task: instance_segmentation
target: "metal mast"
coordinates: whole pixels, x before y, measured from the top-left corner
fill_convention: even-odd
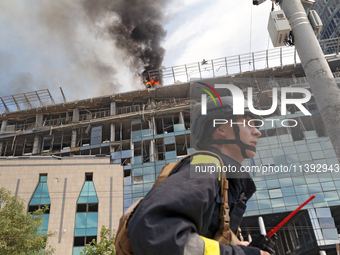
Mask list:
[[[281,7],[290,23],[294,39],[294,43],[300,58],[304,70],[308,80],[326,129],[328,135],[331,141],[338,159],[340,162],[340,91],[338,87],[320,46],[310,24],[305,11],[301,2],[301,0],[280,0],[279,2]]]

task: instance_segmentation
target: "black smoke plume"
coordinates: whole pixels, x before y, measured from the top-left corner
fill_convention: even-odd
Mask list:
[[[161,46],[161,42],[165,39],[166,33],[161,24],[164,16],[164,11],[166,4],[171,0],[101,0],[97,1],[89,0],[84,1],[84,7],[90,19],[97,22],[104,17],[109,18],[111,16],[115,18],[106,26],[110,36],[114,41],[117,48],[123,50],[125,54],[125,58],[128,63],[131,70],[142,77],[144,83],[147,79],[147,71],[160,68],[166,50]]]

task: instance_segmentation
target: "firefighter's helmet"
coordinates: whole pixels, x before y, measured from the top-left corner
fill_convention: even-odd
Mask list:
[[[216,119],[227,119],[225,120],[233,119],[233,122],[235,123],[237,116],[233,114],[233,98],[230,96],[221,97],[222,106],[217,102],[217,106],[213,100],[207,102],[207,114],[202,116],[200,108],[198,109],[192,121],[191,129],[191,133],[193,145],[195,149],[201,150],[205,150],[213,144],[237,144],[241,149],[242,154],[244,158],[248,158],[247,157],[245,150],[248,149],[256,151],[255,147],[243,143],[240,138],[239,133],[239,126],[233,123],[233,130],[234,130],[236,139],[232,140],[224,140],[220,139],[216,140],[212,140],[211,136],[213,132],[218,126],[213,127],[213,120]],[[257,115],[252,113],[248,107],[248,104],[246,100],[244,100],[244,115],[249,115],[254,121],[256,126],[261,126],[261,117]],[[220,101],[216,99],[216,102]]]

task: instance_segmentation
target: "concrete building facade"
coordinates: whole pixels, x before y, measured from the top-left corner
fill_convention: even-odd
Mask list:
[[[118,228],[119,221],[123,208],[123,174],[122,167],[118,165],[111,165],[108,158],[71,158],[67,159],[63,158],[41,157],[39,158],[27,158],[5,159],[0,159],[0,186],[10,190],[14,195],[18,196],[26,201],[27,209],[29,211],[30,205],[41,176],[46,176],[46,181],[48,189],[44,197],[50,197],[50,207],[47,227],[48,231],[54,234],[49,240],[49,244],[56,249],[56,254],[78,254],[82,250],[84,245],[75,246],[75,239],[85,236],[89,236],[85,231],[83,235],[77,235],[76,229],[82,228],[82,225],[90,226],[95,233],[90,235],[91,239],[99,237],[101,226],[104,225],[111,230],[112,236]],[[85,177],[91,175],[95,189],[94,196],[97,195],[97,200],[88,203],[95,206],[94,210],[87,211],[81,210],[79,217],[75,216],[79,211],[77,204],[84,185],[89,183]],[[92,218],[88,217],[89,213],[94,213]],[[81,204],[87,204],[86,201]]]

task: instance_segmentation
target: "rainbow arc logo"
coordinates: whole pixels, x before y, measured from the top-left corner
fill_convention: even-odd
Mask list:
[[[216,90],[211,86],[207,84],[200,82],[196,82],[198,83],[205,86],[210,89],[210,90],[214,92],[214,93],[217,97],[218,98],[221,105],[222,107],[222,102],[220,97]],[[215,104],[216,107],[217,105],[216,101],[215,99],[211,92],[206,89],[199,87],[197,87],[197,88],[202,90],[208,94],[213,100]]]

